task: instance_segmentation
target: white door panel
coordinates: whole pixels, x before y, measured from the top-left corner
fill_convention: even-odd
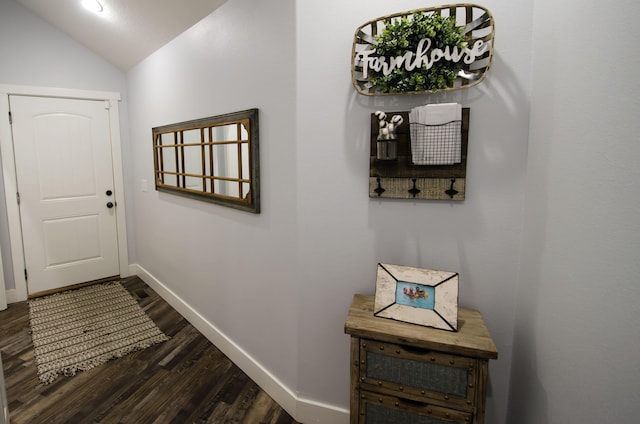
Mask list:
[[[109,118],[104,101],[18,96],[10,96],[10,101],[18,191],[20,196],[20,214],[27,272],[28,293],[32,294],[119,274],[116,213],[115,207],[107,208],[107,203],[115,204]]]
[[[31,154],[35,154],[37,163],[35,168],[38,172],[40,193],[41,200],[51,200],[92,196],[96,195],[96,179],[95,170],[97,166],[93,149],[94,138],[100,135],[95,132],[106,128],[96,128],[92,132],[92,117],[58,113],[31,116],[34,146]]]

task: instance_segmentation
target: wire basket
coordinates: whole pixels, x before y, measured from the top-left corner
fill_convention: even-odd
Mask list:
[[[462,120],[456,120],[447,123],[436,125],[429,125],[410,122],[411,152],[412,163],[416,165],[453,165],[462,161],[462,139],[461,134]]]

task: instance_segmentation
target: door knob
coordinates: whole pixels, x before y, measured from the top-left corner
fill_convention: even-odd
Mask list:
[[[107,208],[113,208],[114,204],[111,202],[109,202],[106,204]]]

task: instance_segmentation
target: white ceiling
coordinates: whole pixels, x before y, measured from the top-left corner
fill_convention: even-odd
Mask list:
[[[184,31],[208,15],[227,0],[99,0],[105,9],[100,15],[86,10],[81,4],[81,0],[16,0],[33,12],[98,54],[122,70],[126,71]]]

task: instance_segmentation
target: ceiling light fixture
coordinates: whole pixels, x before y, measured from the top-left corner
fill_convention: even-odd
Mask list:
[[[103,12],[104,9],[100,1],[96,0],[82,0],[82,4],[86,9],[91,11],[94,12],[99,13]]]

